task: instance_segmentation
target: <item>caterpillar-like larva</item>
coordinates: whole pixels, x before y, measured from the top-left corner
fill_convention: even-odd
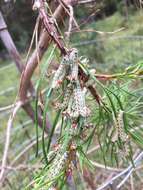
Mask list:
[[[82,117],[86,117],[89,116],[89,111],[87,107],[86,106],[85,99],[85,95],[81,88],[79,81],[77,81],[76,84],[76,86],[73,92],[73,101],[72,110],[71,108],[72,112],[70,116],[73,117],[78,117],[80,114]]]
[[[47,189],[49,190],[58,190],[54,187],[50,187],[50,188]]]
[[[63,115],[68,116],[69,117],[71,113],[71,110],[73,102],[73,92],[70,96],[68,103],[67,109],[64,111],[63,110]]]
[[[60,173],[66,169],[66,164],[68,160],[69,152],[67,151],[65,152],[61,155],[62,154],[57,154],[57,155],[48,171],[47,172],[48,175],[47,176],[46,181],[48,182],[52,181],[57,177],[61,174]]]
[[[120,110],[117,118],[117,125],[118,131],[118,135],[123,142],[125,142],[126,141],[128,136],[127,135],[125,132],[124,127],[124,117],[123,119],[124,115],[124,111],[122,110]]]
[[[79,135],[79,131],[80,132],[78,128],[78,125],[75,123],[73,123],[70,128],[71,129],[66,130],[68,133],[70,137],[71,135],[71,139],[74,135],[75,136]]]
[[[55,146],[54,144],[54,150],[52,150],[48,153],[47,158],[48,161],[50,161],[56,156],[59,151],[61,147],[61,145],[60,144],[56,144]]]
[[[52,150],[52,151],[49,152],[47,156],[47,160],[50,161],[51,160],[56,156],[57,152]]]
[[[56,104],[54,105],[56,109],[62,109],[63,111],[68,107],[70,99],[72,95],[73,89],[73,84],[71,83],[70,82],[67,86],[64,96],[63,102],[62,103],[56,102],[58,103],[54,103]]]
[[[64,151],[64,148],[66,148],[62,145],[59,150],[55,160],[54,161],[51,167],[47,172],[48,172],[48,176],[49,184],[52,180],[52,183],[50,187],[49,186],[48,190],[56,188],[55,187],[54,188],[55,182],[54,180],[59,176],[61,172],[65,172],[69,170],[71,167],[71,163],[75,158],[76,160],[76,154],[75,149],[76,151],[76,146],[75,144],[71,144],[69,148],[69,151]]]
[[[71,52],[70,53],[69,58],[71,62],[71,64],[77,60],[78,58],[78,50],[76,48],[72,48]]]
[[[64,97],[64,99],[61,105],[60,104],[60,108],[64,110],[68,107],[69,101],[73,91],[73,84],[71,83],[69,83],[66,90]]]
[[[68,112],[69,116],[73,119],[79,117],[79,112],[77,108],[76,102],[75,101],[73,96],[72,98],[72,102],[69,108],[68,107]]]
[[[79,109],[79,105],[78,107],[77,102],[75,98],[75,90],[74,88],[72,96],[70,98],[70,102],[69,100],[67,111],[66,109],[65,114],[67,114],[71,119],[75,119],[75,118],[79,117],[80,114]]]
[[[70,80],[78,81],[76,80],[78,80],[78,50],[77,49],[73,49],[71,53],[70,54],[70,65],[71,63],[70,67],[71,69]]]
[[[34,0],[34,3],[32,8],[34,11],[40,8],[41,6],[40,0]]]
[[[54,88],[58,87],[56,88],[58,88],[62,82],[66,75],[66,67],[69,61],[69,59],[67,55],[65,56],[64,56],[56,72],[55,71],[55,75],[54,75],[51,87]]]
[[[71,67],[71,71],[70,80],[72,80],[77,81],[78,79],[78,62],[77,61],[73,63]]]

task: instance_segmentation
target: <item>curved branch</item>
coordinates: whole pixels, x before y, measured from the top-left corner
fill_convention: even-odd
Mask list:
[[[22,73],[23,69],[24,69],[24,65],[23,64],[19,53],[12,39],[10,34],[7,29],[7,26],[5,22],[2,14],[0,10],[0,37],[4,45],[9,53],[11,57],[14,61],[19,72]],[[35,115],[34,116],[34,111],[32,107],[28,101],[27,103],[22,106],[26,113],[31,117],[32,121],[34,121]],[[32,95],[32,97],[35,93],[34,88],[30,80],[29,82],[29,88],[26,90],[29,90]],[[39,112],[38,117],[38,122],[39,126],[43,127],[42,126],[42,122],[41,115]],[[49,124],[48,121],[47,123]]]
[[[20,85],[20,89],[19,93],[20,99],[21,101],[25,101],[27,97],[27,92],[30,84],[30,80],[32,76],[34,71],[36,68],[38,64],[37,57],[37,50],[35,50],[29,60],[22,74]],[[41,59],[51,42],[51,38],[45,30],[45,28],[41,33],[38,45],[38,50],[39,60],[41,60]],[[59,24],[61,23],[62,19],[65,15],[66,14],[62,6],[63,5],[59,5],[55,11],[53,15],[53,18],[55,18]],[[78,1],[72,0],[67,0],[66,3],[66,4],[71,5],[75,4]]]

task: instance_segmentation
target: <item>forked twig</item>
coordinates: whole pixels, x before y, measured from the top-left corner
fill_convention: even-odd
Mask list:
[[[135,169],[135,167],[137,167],[140,163],[143,158],[143,150],[136,158],[134,161],[134,166],[131,164],[124,170],[109,180],[96,190],[102,190],[107,188],[114,183],[114,181],[123,176],[126,175],[122,181],[117,185],[117,189],[121,188],[121,187],[127,180]]]
[[[35,69],[36,69],[38,63],[37,60],[37,51],[35,50],[29,59],[26,65],[25,70],[23,73],[23,75],[20,84],[21,88],[19,94],[20,98],[22,101],[26,99],[27,95],[28,88],[29,86],[30,80],[33,74]],[[38,53],[40,61],[41,59],[48,47],[51,41],[51,37],[50,37],[48,32],[45,31],[45,28],[41,33],[38,44]],[[62,14],[62,18],[66,14],[62,6],[63,5],[59,5],[55,11],[53,15],[53,18],[57,20],[58,24],[61,22],[61,17],[60,17]],[[66,2],[68,5],[72,5],[74,2],[74,0],[66,0]]]

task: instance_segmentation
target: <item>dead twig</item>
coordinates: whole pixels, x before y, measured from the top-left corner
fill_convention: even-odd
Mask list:
[[[135,190],[134,186],[133,175],[131,173],[130,180],[131,190]]]
[[[16,103],[12,114],[11,115],[8,121],[6,135],[6,141],[5,143],[3,156],[2,161],[2,169],[0,175],[0,182],[2,183],[5,170],[5,165],[6,167],[8,153],[10,142],[10,138],[11,130],[13,122],[14,119],[17,112],[22,105],[22,102],[20,101]]]
[[[72,34],[77,33],[87,32],[96,33],[101,35],[114,34],[115,34],[123,30],[125,30],[125,27],[122,27],[114,31],[108,32],[101,31],[93,29],[87,29],[79,30],[75,30],[75,29],[71,31]]]
[[[95,0],[81,0],[77,3],[79,4],[83,4],[94,3],[97,1]]]
[[[134,158],[134,166],[131,164],[125,169],[123,171],[116,175],[98,188],[97,190],[102,190],[107,188],[111,185],[109,184],[113,184],[114,182],[114,181],[123,176],[125,176],[121,182],[117,185],[116,189],[120,189],[123,185],[128,179],[132,173],[135,169],[135,167],[138,167],[140,163],[143,158],[143,152],[141,152],[136,158],[135,160]]]
[[[13,167],[11,166],[5,166],[4,169],[6,170],[10,170],[12,171],[23,170],[21,171],[26,170],[31,170],[36,169],[34,170],[43,168],[43,164],[39,165],[41,164],[37,165],[31,165],[33,166],[29,165],[21,165]],[[1,170],[4,168],[0,167],[0,171]]]
[[[70,34],[72,29],[73,17],[74,19],[73,7],[69,5],[68,6],[70,13],[69,23],[68,32],[66,32],[67,38],[68,42],[70,38]]]

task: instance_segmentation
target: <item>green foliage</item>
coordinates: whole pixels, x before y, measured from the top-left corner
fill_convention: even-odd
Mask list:
[[[67,120],[59,111],[53,122],[53,126],[50,133],[48,143],[48,152],[46,152],[46,144],[43,132],[43,140],[42,142],[44,157],[46,161],[46,166],[36,177],[33,183],[35,189],[43,188],[44,189],[57,185],[63,181],[67,178],[66,173],[67,165],[70,153],[70,148],[69,144],[74,142],[76,148],[75,148],[77,163],[79,162],[81,173],[86,164],[92,167],[92,163],[86,154],[87,150],[91,146],[96,134],[96,136],[100,146],[100,152],[97,153],[98,157],[102,158],[105,165],[110,165],[114,166],[119,164],[119,161],[123,160],[125,165],[129,160],[133,163],[132,159],[133,153],[133,148],[138,147],[143,148],[142,133],[142,128],[140,128],[142,121],[142,110],[143,106],[142,102],[143,100],[140,94],[142,81],[141,80],[143,72],[143,66],[142,61],[130,67],[126,68],[124,72],[111,75],[113,78],[104,84],[95,77],[87,63],[87,59],[79,58],[80,62],[79,66],[86,75],[89,75],[89,81],[87,87],[92,84],[100,95],[100,104],[87,93],[87,102],[92,110],[91,115],[86,121],[93,124],[93,128],[88,128],[87,130],[84,128],[85,122],[84,116],[77,116],[77,118],[74,122],[78,125],[78,129],[75,134],[74,131],[71,133],[73,122],[71,118]],[[63,131],[59,133],[57,140],[60,147],[52,157],[50,156],[53,151],[52,147],[50,147],[57,126]],[[55,90],[55,85],[53,85],[53,89],[46,97],[45,101],[46,103],[44,111],[43,120],[45,120],[48,109],[49,102],[51,98],[59,99]],[[61,95],[65,93],[65,87],[67,87],[67,81],[66,77],[63,86],[59,91]],[[82,133],[86,133],[87,137],[82,139],[81,138]],[[135,89],[134,83],[138,81],[138,85]],[[70,106],[70,100],[67,106]],[[44,122],[43,128],[44,130],[45,123]],[[65,154],[69,156],[64,157]],[[61,125],[57,124],[61,122]],[[49,155],[51,158],[49,161]]]
[[[54,107],[54,102],[63,102],[69,81],[66,79],[59,89],[51,90],[51,85],[53,77],[53,73],[47,79],[47,71],[52,60],[59,63],[59,52],[57,53],[52,45],[47,52],[40,66],[41,71],[39,75],[33,77],[37,92],[36,102],[34,102],[36,112],[39,105],[39,99],[41,90],[45,88],[46,92],[43,96],[43,102],[44,106],[43,113],[43,129],[38,129],[37,118],[35,118],[36,132],[32,123],[29,127],[18,126],[13,128],[12,137],[11,148],[8,159],[12,160],[26,147],[34,140],[37,140],[37,146],[35,146],[20,159],[17,163],[32,164],[42,164],[42,169],[36,169],[36,171],[26,171],[8,174],[13,189],[43,189],[47,189],[54,183],[61,189],[70,189],[67,184],[66,163],[66,159],[69,152],[69,143],[72,137],[75,147],[73,157],[74,165],[73,169],[74,179],[78,189],[80,189],[81,183],[77,173],[83,174],[84,168],[88,167],[90,171],[95,169],[92,164],[92,159],[109,166],[118,166],[121,160],[122,166],[126,166],[132,159],[133,153],[138,147],[143,149],[143,139],[142,141],[143,130],[141,126],[142,122],[142,105],[143,100],[142,95],[143,91],[142,86],[142,78],[143,70],[142,57],[141,40],[136,40],[132,41],[125,38],[111,39],[108,34],[100,37],[99,34],[91,33],[82,33],[71,40],[78,43],[84,39],[92,41],[95,37],[100,39],[95,45],[83,46],[79,46],[80,54],[85,56],[79,59],[79,68],[90,77],[85,86],[86,90],[90,84],[96,89],[97,93],[100,97],[100,105],[95,97],[92,96],[88,90],[85,93],[86,99],[86,103],[91,110],[91,115],[84,120],[81,116],[77,121],[79,130],[72,133],[70,129],[72,124],[70,120],[65,121],[64,116],[61,114],[64,110],[57,111]],[[138,23],[142,18],[142,13],[138,13],[131,16],[126,24],[124,18],[119,12],[112,16],[100,21],[96,23],[90,23],[88,27],[107,32],[112,31],[124,26],[128,28],[118,33],[113,34],[115,38],[121,35],[136,34],[141,33],[142,29],[141,21],[139,25]],[[4,72],[1,76],[1,80],[5,79],[2,84],[1,88],[7,87],[17,81],[17,76],[15,70],[11,69],[8,73],[9,79]],[[49,116],[52,127],[48,138],[45,134],[45,123],[47,114]],[[87,152],[96,142],[101,147],[93,154],[90,157]],[[27,120],[26,114],[20,112],[14,126],[18,124],[20,120]],[[6,97],[1,97],[1,106],[5,105],[5,100],[11,103],[13,96],[11,93],[8,101]],[[107,73],[110,77],[104,80],[98,78],[98,74]],[[91,127],[84,128],[83,123],[92,124]],[[56,149],[51,145],[58,143],[60,149]],[[90,58],[90,62],[87,64],[86,56]],[[91,69],[96,67],[96,73]],[[10,188],[7,183],[5,189]],[[55,176],[49,180],[50,175]],[[35,157],[36,150],[38,157]],[[20,180],[21,184],[16,183]],[[65,156],[62,161],[63,156]]]
[[[87,25],[83,30],[90,29],[103,32],[103,34],[99,34],[95,32],[87,32],[77,33],[73,34],[72,38],[72,42],[80,49],[81,54],[87,55],[90,59],[90,63],[97,69],[101,69],[102,72],[108,72],[109,70],[116,71],[123,69],[130,64],[134,64],[142,59],[142,36],[135,36],[141,34],[143,26],[141,21],[143,16],[142,11],[139,11],[129,16],[128,20],[125,20],[125,17],[118,12],[113,15],[102,20],[97,21]],[[121,28],[123,29],[119,32],[115,32],[114,34],[105,32],[113,32]],[[79,40],[77,39],[81,40],[77,43],[75,43]]]

